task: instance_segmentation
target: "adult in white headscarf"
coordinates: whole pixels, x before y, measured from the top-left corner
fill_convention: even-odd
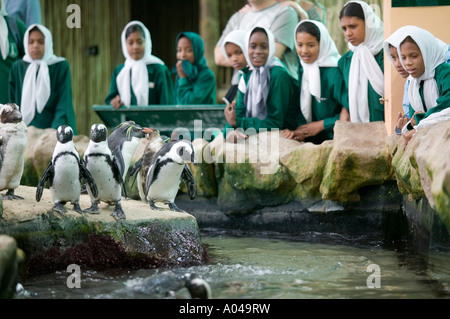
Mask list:
[[[112,78],[110,91],[105,101],[108,104],[112,104],[116,109],[122,105],[128,107],[133,104],[139,105],[160,104],[172,104],[173,96],[173,87],[170,73],[167,67],[162,60],[151,54],[152,50],[152,43],[150,33],[143,23],[139,21],[131,21],[124,28],[121,35],[121,41],[122,51],[125,58],[125,63],[115,68]],[[128,46],[127,41],[132,34],[137,34],[139,39],[135,40]]]
[[[383,55],[383,23],[368,4],[362,1],[348,1],[341,11],[340,16],[340,20],[350,51],[342,57],[339,62],[339,66],[343,73],[348,89],[350,117],[352,122],[366,122],[384,120],[384,107],[379,103],[384,94]],[[356,25],[359,29],[355,29],[351,27]],[[369,88],[370,82],[371,91]]]
[[[10,91],[9,95],[11,101],[19,105],[22,113],[23,120],[27,125],[31,125],[39,128],[53,128],[57,129],[60,125],[70,125],[76,135],[75,116],[73,107],[71,81],[69,65],[65,58],[56,56],[53,51],[53,41],[51,31],[44,26],[39,24],[32,24],[25,33],[24,38],[24,43],[25,55],[22,60],[17,61],[12,65],[9,81]]]

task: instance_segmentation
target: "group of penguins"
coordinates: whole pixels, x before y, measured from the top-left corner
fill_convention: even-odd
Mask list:
[[[73,131],[71,127],[63,125],[56,130],[57,141],[49,164],[39,180],[36,191],[36,202],[40,201],[46,185],[48,185],[54,205],[52,210],[61,214],[67,211],[64,205],[68,202],[73,203],[73,210],[81,214],[87,213],[99,214],[99,203],[104,202],[115,206],[112,216],[117,220],[126,219],[121,203],[122,196],[127,197],[124,181],[130,178],[137,180],[140,199],[147,202],[153,210],[164,210],[154,203],[159,202],[166,203],[171,211],[182,211],[173,203],[178,192],[181,180],[185,183],[190,199],[195,198],[197,190],[196,181],[187,163],[195,164],[195,152],[192,143],[186,139],[172,140],[159,134],[157,129],[141,127],[133,121],[127,121],[118,125],[108,137],[108,129],[102,124],[92,124],[89,143],[81,159],[73,141]],[[22,198],[14,194],[14,190],[19,186],[23,170],[24,155],[26,146],[26,128],[18,106],[14,102],[0,106],[0,190],[8,190],[3,199]],[[148,142],[141,158],[130,168],[131,161],[142,138],[147,138]],[[85,188],[91,199],[91,207],[83,210],[78,202]]]

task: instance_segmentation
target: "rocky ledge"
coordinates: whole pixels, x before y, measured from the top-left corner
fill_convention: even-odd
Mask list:
[[[196,220],[192,215],[183,212],[163,211],[155,211],[142,201],[122,199],[122,206],[126,214],[126,220],[116,221],[111,215],[113,208],[105,204],[100,204],[100,214],[94,215],[89,214],[83,215],[71,210],[70,203],[66,204],[67,212],[64,216],[50,211],[53,205],[49,190],[45,189],[41,200],[38,204],[35,199],[36,187],[20,186],[16,191],[16,195],[22,196],[25,200],[3,200],[3,216],[0,220],[0,233],[13,237],[26,256],[25,268],[28,274],[35,274],[64,269],[71,264],[75,264],[93,269],[104,269],[108,267],[149,268],[167,266],[183,266],[203,263],[204,253]],[[90,206],[89,195],[81,195],[80,204],[83,209]]]

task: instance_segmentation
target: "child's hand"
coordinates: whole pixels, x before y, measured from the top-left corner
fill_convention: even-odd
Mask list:
[[[401,112],[399,112],[397,120],[397,125],[396,123],[397,128],[401,131],[405,124],[406,125],[408,123],[409,119],[407,117],[403,116]]]
[[[414,126],[416,125],[416,121],[414,116],[415,114],[424,113],[423,111],[416,111],[411,118],[411,125]]]
[[[317,135],[324,130],[323,120],[321,121],[317,121],[313,122],[300,126],[295,130],[295,134],[294,135],[299,137],[303,139],[307,137],[315,136]]]
[[[187,76],[183,69],[182,64],[182,60],[178,60],[176,64],[176,67],[178,75],[180,78],[184,78],[187,77]]]
[[[118,95],[113,99],[111,101],[111,105],[116,109],[117,109],[124,104],[123,103],[121,100],[119,95]]]
[[[289,139],[293,138],[294,136],[294,131],[292,131],[288,129],[285,129],[281,131],[283,137]]]
[[[345,107],[342,107],[340,114],[340,116],[339,120],[342,121],[350,121],[350,117],[349,112]]]
[[[230,132],[226,138],[226,142],[231,143],[236,143],[240,140],[247,139],[248,137],[249,136],[245,134],[240,130],[242,129],[238,129]]]
[[[232,127],[236,127],[236,111],[235,106],[236,108],[236,103],[234,100],[232,103],[227,105],[224,111],[224,114],[227,121]]]
[[[408,131],[401,135],[403,136],[405,145],[409,144],[408,143],[411,139],[415,133],[417,131],[414,129]]]

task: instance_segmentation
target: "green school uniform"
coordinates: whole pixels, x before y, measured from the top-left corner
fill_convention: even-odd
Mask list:
[[[369,81],[368,86],[368,102],[369,106],[370,122],[379,121],[384,121],[384,104],[381,104],[380,101],[381,96],[376,93]],[[349,51],[340,58],[338,62],[338,66],[343,76],[345,82],[347,94],[348,94],[349,77],[351,61],[353,56],[353,52]],[[375,57],[376,62],[380,67],[384,73],[384,55],[382,49]],[[348,110],[348,101],[346,106]]]
[[[11,68],[14,62],[22,58],[24,54],[23,50],[19,50],[17,45],[12,34],[11,27],[9,22],[9,18],[5,15],[5,19],[8,27],[9,53],[4,61],[0,55],[0,103],[3,104],[10,102],[9,97],[9,86],[8,80]],[[18,32],[22,41],[26,30],[25,24],[20,20],[16,20]]]
[[[177,104],[185,105],[194,104],[216,104],[216,82],[215,75],[207,65],[207,62],[204,56],[204,44],[200,35],[194,32],[180,32],[176,38],[175,47],[177,47],[179,39],[183,36],[189,39],[192,45],[194,56],[194,64],[184,59],[182,62],[183,69],[187,76],[183,78],[179,78],[177,75],[175,81],[175,100]],[[171,73],[178,74],[174,66]]]
[[[316,98],[312,97],[311,102],[312,118],[312,122],[324,120],[324,126],[325,130],[319,134],[314,140],[319,142],[323,142],[324,140],[333,139],[333,131],[335,123],[339,118],[342,107],[348,108],[348,96],[344,80],[341,71],[336,67],[319,67],[321,83],[321,100],[319,103]],[[300,111],[297,120],[297,127],[307,123],[306,120]],[[301,64],[300,63],[299,74],[299,90],[301,93],[301,87],[303,71]]]
[[[77,134],[75,116],[73,105],[70,69],[68,62],[65,60],[48,66],[50,78],[51,94],[41,114],[36,111],[35,116],[29,125],[42,129],[49,128],[57,129],[61,125],[69,125],[73,130],[74,134]],[[23,83],[27,69],[30,64],[22,60],[15,62],[12,66],[9,78],[9,86],[10,84],[9,97],[10,101],[15,103],[20,106],[21,104]]]
[[[149,88],[148,105],[154,105],[156,104],[161,105],[173,104],[173,87],[171,75],[166,65],[158,64],[146,64],[149,81]],[[121,64],[114,69],[111,79],[110,91],[105,100],[105,103],[109,105],[111,102],[119,93],[117,85],[117,77],[125,64]],[[131,87],[131,105],[137,105],[137,99]]]
[[[239,90],[236,106],[236,119],[237,127],[241,127],[244,131],[249,128],[253,128],[258,132],[263,128],[269,130],[273,128],[283,129],[287,128],[293,131],[296,127],[296,121],[299,111],[299,91],[294,79],[283,66],[275,66],[270,69],[270,82],[266,105],[267,109],[267,116],[262,120],[256,117],[246,118],[246,106],[244,102],[244,94]],[[251,72],[248,68],[244,68],[242,77],[247,85]],[[229,123],[225,128],[230,128]]]
[[[439,112],[446,108],[450,107],[450,65],[445,62],[436,67],[435,72],[435,79],[438,87],[439,95],[436,106],[428,110],[424,113],[419,113],[414,115],[416,122],[416,126],[423,119],[434,113]],[[423,105],[425,105],[423,93],[423,85],[421,85],[419,91],[422,101]],[[411,115],[416,111],[410,106],[409,111]]]

